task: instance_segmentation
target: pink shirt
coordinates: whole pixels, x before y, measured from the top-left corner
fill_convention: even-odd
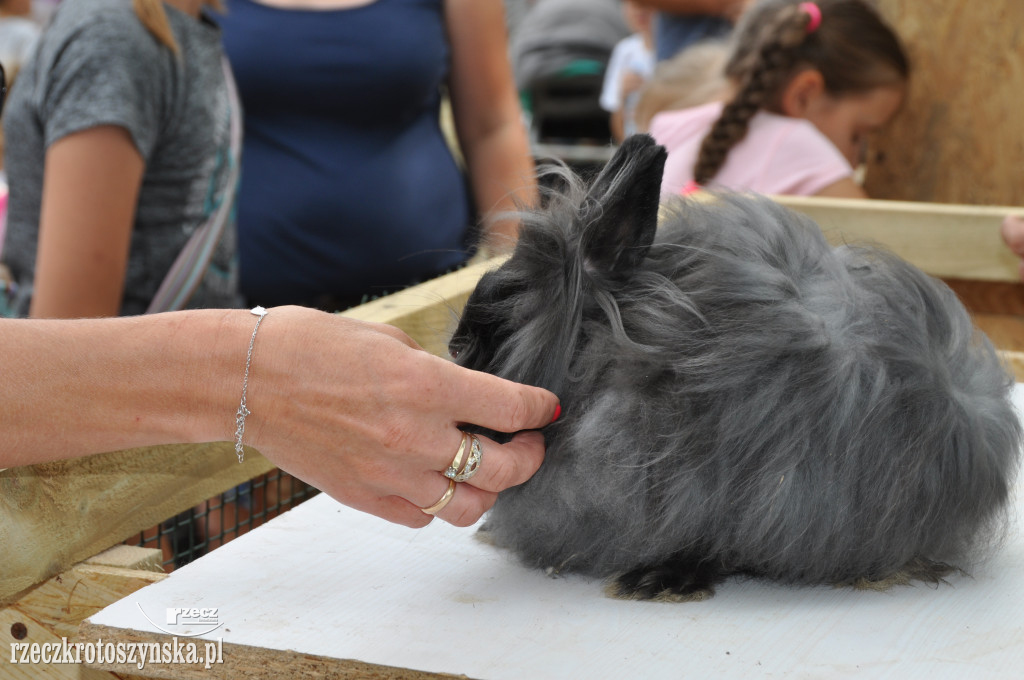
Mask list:
[[[725,163],[712,182],[713,187],[769,194],[812,195],[841,179],[852,175],[852,167],[830,140],[809,121],[761,111],[752,118],[747,136],[730,150]],[[650,132],[657,142],[667,147],[668,155],[662,183],[662,194],[676,194],[693,181],[693,168],[702,140],[720,114],[723,106],[720,101],[688,109],[663,112],[653,118]]]

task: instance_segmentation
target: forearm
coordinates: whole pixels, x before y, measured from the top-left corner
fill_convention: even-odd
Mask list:
[[[0,376],[0,468],[149,445],[231,439],[253,317],[243,311],[209,311],[103,320],[10,320],[0,322]]]
[[[534,165],[525,134],[519,121],[515,120],[506,123],[472,141],[463,143],[473,191],[476,204],[482,212],[485,232],[483,241],[488,247],[501,251],[509,250],[518,235],[518,220],[502,218],[503,214],[525,207],[532,207],[537,204],[538,196]]]

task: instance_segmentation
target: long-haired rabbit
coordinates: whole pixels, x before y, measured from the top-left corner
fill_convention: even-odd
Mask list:
[[[508,262],[479,280],[452,339],[451,351],[461,365],[553,390],[561,397],[565,415],[546,430],[547,458],[531,481],[501,493],[485,524],[493,539],[535,566],[612,578],[610,593],[633,598],[701,599],[730,574],[754,575],[791,583],[866,583],[910,578],[936,581],[998,536],[1018,462],[1021,431],[1010,398],[1012,379],[949,288],[896,257],[874,248],[829,246],[814,222],[763,198],[722,195],[707,203],[683,200],[669,206],[658,230],[659,186],[666,153],[645,135],[629,138],[588,189],[566,173],[544,211],[525,215],[519,243]]]

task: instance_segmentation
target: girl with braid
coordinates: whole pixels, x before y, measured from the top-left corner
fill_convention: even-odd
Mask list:
[[[737,27],[723,71],[730,85],[727,99],[684,110],[659,113],[651,122],[651,135],[669,151],[662,187],[663,194],[686,193],[704,187],[763,193],[867,198],[864,190],[854,181],[854,169],[859,163],[868,136],[891,119],[902,104],[909,74],[908,60],[896,34],[866,0],[819,0],[815,3],[786,0],[760,0],[746,12]]]

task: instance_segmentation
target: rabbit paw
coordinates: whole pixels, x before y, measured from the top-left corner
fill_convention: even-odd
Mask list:
[[[673,557],[662,563],[640,567],[623,574],[605,586],[605,592],[609,597],[634,600],[651,600],[671,602],[686,602],[709,600],[714,594],[714,586],[725,579],[728,574],[717,560],[680,555]]]

